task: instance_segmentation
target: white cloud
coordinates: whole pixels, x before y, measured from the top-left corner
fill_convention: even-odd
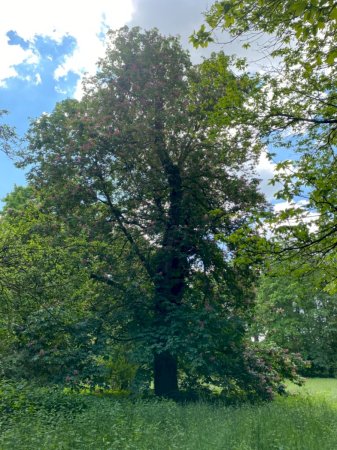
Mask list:
[[[209,56],[212,51],[224,50],[228,54],[236,54],[241,57],[248,57],[249,60],[261,60],[261,55],[260,49],[262,44],[260,41],[255,43],[248,51],[242,48],[242,43],[239,39],[225,45],[220,43],[232,41],[228,33],[222,31],[218,33],[218,44],[211,44],[208,48],[204,48],[195,49],[189,41],[189,38],[193,32],[198,30],[205,21],[204,14],[213,4],[215,0],[133,0],[135,11],[133,16],[131,25],[136,25],[148,29],[156,26],[162,33],[167,34],[180,35],[183,46],[189,50],[193,62],[197,63],[201,61],[203,57]],[[261,65],[254,62],[250,66],[250,70],[261,70]],[[263,66],[270,65],[264,58]]]
[[[214,3],[213,0],[133,0],[135,10],[130,26],[139,26],[146,29],[156,27],[164,34],[179,35],[183,46],[189,50],[193,62],[196,63],[200,62],[202,56],[206,56],[216,49],[219,50],[219,47],[216,48],[212,45],[205,49],[195,49],[189,41],[190,36],[194,30],[198,30],[201,25],[204,21],[203,13]]]
[[[42,83],[41,75],[38,73],[35,75],[35,84],[38,85]]]
[[[66,1],[62,0],[57,1],[35,0],[21,0],[14,2],[8,2],[1,12],[0,33],[1,62],[0,77],[0,83],[6,79],[17,75],[14,65],[24,62],[31,64],[38,64],[37,55],[30,49],[24,50],[18,45],[8,45],[8,39],[6,33],[13,30],[22,38],[27,41],[33,41],[35,36],[40,35],[49,37],[61,43],[63,36],[70,35],[76,39],[77,45],[73,55],[67,58],[63,65],[57,69],[55,75],[56,79],[66,75],[70,70],[81,74],[85,71],[90,72],[94,71],[97,59],[104,54],[104,45],[99,36],[109,28],[119,28],[132,18],[133,10],[132,0],[99,0],[83,2],[75,0]]]
[[[277,182],[274,186],[270,184],[271,179],[275,176],[276,164],[271,161],[267,156],[266,152],[263,152],[259,159],[258,165],[256,166],[256,170],[257,174],[260,179],[260,189],[265,195],[267,200],[270,201],[276,200],[275,199],[274,195],[281,189],[281,185]]]
[[[1,10],[0,33],[0,44],[2,60],[0,71],[0,86],[5,82],[6,78],[17,76],[14,65],[24,62],[31,64],[38,64],[38,52],[34,51],[33,44],[26,51],[18,45],[8,45],[7,32],[14,31],[22,38],[33,43],[36,36],[46,36],[60,43],[66,35],[76,38],[77,45],[72,55],[67,57],[63,63],[55,71],[55,79],[58,80],[72,71],[82,76],[84,72],[94,73],[97,60],[104,55],[104,47],[101,37],[109,28],[116,29],[127,23],[147,28],[156,26],[165,34],[177,34],[181,36],[183,45],[189,48],[194,62],[200,61],[201,56],[209,54],[211,50],[219,50],[219,45],[211,46],[207,49],[194,49],[188,41],[193,30],[197,30],[204,21],[203,13],[213,4],[213,0],[97,0],[93,1],[67,0],[52,1],[44,0],[18,0],[6,3],[6,7]],[[236,43],[228,47],[224,51],[242,53],[241,43]],[[76,97],[82,95],[79,82]]]
[[[275,226],[276,229],[281,226],[295,226],[301,223],[307,225],[310,232],[315,233],[318,229],[317,220],[319,217],[319,213],[309,208],[309,202],[305,198],[300,200],[293,201],[291,202],[285,201],[274,204],[273,207],[274,210],[277,215],[287,210],[292,209],[297,209],[300,213],[297,217],[289,218],[278,223]]]
[[[308,205],[308,201],[304,199],[300,200],[296,201],[298,202],[291,202],[285,201],[279,202],[274,205],[274,211],[278,213],[286,210],[292,208],[304,208]]]
[[[8,46],[8,39],[6,35],[6,32],[2,33],[2,23],[0,26],[0,42],[1,54],[0,77],[0,85],[5,84],[5,79],[12,77],[17,76],[17,73],[14,67],[17,64],[24,62],[31,64],[36,64],[38,60],[37,56],[30,50],[25,50],[17,45],[13,46]]]

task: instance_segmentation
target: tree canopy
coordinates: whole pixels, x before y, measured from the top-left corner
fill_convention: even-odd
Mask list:
[[[336,60],[335,36],[337,21],[337,5],[331,1],[276,2],[272,1],[217,1],[204,16],[209,29],[204,26],[192,39],[196,45],[204,44],[213,39],[215,30],[226,30],[234,38],[244,39],[249,45],[254,40],[254,36],[265,33],[267,43],[264,52],[279,59],[273,67],[266,67],[267,73],[260,78],[264,94],[256,102],[254,124],[269,146],[270,153],[277,151],[279,161],[274,181],[281,186],[277,197],[290,203],[287,210],[273,216],[272,225],[275,233],[279,234],[278,239],[279,251],[284,254],[292,253],[295,257],[295,266],[299,254],[306,255],[308,265],[316,265],[329,291],[335,291],[334,260],[336,244],[335,190],[336,156]],[[282,158],[283,151],[294,153],[292,158]]]

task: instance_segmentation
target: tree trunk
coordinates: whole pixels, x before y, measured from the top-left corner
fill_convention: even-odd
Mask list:
[[[154,356],[154,386],[156,395],[171,398],[176,397],[178,392],[178,381],[177,358],[173,351],[167,350],[167,340],[171,337],[173,332],[171,328],[172,322],[176,320],[177,309],[181,306],[185,284],[185,257],[178,258],[169,253],[167,249],[163,253],[161,260],[157,267],[158,279],[156,284],[155,311],[156,320],[154,324],[155,328],[159,333],[157,342],[160,346]],[[161,346],[164,351],[159,351]]]
[[[178,379],[177,360],[167,351],[162,353],[154,355],[154,380],[155,394],[162,397],[173,398],[177,395],[178,391]]]
[[[156,103],[157,115],[154,126],[156,132],[155,141],[157,154],[167,179],[167,183],[170,191],[169,196],[169,205],[167,217],[163,216],[166,221],[162,242],[162,248],[157,254],[155,290],[155,306],[156,324],[161,331],[159,341],[163,348],[167,348],[163,331],[166,329],[169,337],[171,333],[170,326],[170,315],[174,309],[180,306],[182,301],[188,265],[187,255],[184,242],[185,236],[183,229],[184,222],[183,203],[183,191],[182,180],[179,166],[172,161],[164,140],[164,125],[161,116],[164,106],[163,100],[159,97]],[[171,398],[176,397],[178,390],[178,376],[177,357],[168,350],[159,351],[154,354],[154,386],[156,395]]]

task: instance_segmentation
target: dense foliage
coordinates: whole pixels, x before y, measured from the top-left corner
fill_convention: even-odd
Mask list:
[[[24,377],[50,381],[61,381],[79,371],[90,371],[93,356],[92,348],[96,346],[91,333],[97,334],[98,324],[92,313],[96,300],[101,294],[94,289],[87,273],[81,266],[87,250],[83,236],[77,236],[75,240],[64,226],[52,216],[44,214],[30,188],[18,188],[7,197],[0,225],[0,246],[1,313],[0,327],[1,339],[1,371],[3,375],[17,378]]]

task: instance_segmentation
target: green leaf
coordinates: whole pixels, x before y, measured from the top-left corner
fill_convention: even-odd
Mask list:
[[[224,26],[225,28],[229,28],[234,24],[235,20],[235,18],[234,17],[230,15],[226,15],[224,19]]]
[[[295,31],[295,35],[297,39],[299,39],[303,32],[303,28],[301,24],[296,24],[294,27]]]
[[[296,14],[294,15],[300,16],[306,9],[308,5],[307,1],[295,1],[291,6],[291,8],[290,9]]]
[[[337,20],[337,7],[333,8],[333,9],[330,14],[329,17],[334,20]]]
[[[334,49],[330,51],[327,55],[326,60],[329,65],[333,65],[335,60],[337,57],[337,49]]]

